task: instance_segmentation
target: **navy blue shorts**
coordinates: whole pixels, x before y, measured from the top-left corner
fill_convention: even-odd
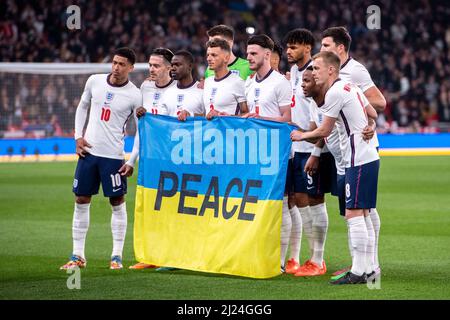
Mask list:
[[[309,153],[303,153],[295,152],[294,158],[292,160],[292,165],[293,191],[296,193],[306,193],[312,196],[321,194],[319,188],[319,177],[316,173],[314,176],[309,176],[304,170],[305,165],[311,154]]]
[[[311,196],[320,196],[326,193],[329,193],[337,189],[335,160],[331,153],[327,152],[322,154],[319,159],[319,168],[317,173],[312,176],[307,175],[304,171],[304,168],[310,156],[310,153],[300,153],[296,152],[294,158],[292,159],[291,170],[292,187],[294,192],[299,193],[306,193]]]
[[[98,194],[100,183],[101,181],[103,192],[105,197],[116,197],[121,196],[127,193],[127,182],[126,178],[117,172],[124,163],[124,160],[118,159],[113,159],[95,156],[88,153],[84,158],[80,157],[77,164],[73,186],[73,192],[78,196],[90,196]]]
[[[319,167],[317,175],[317,178],[315,174],[312,178],[318,181],[316,190],[318,194],[332,193],[337,193],[337,171],[334,158],[330,152],[326,152],[321,154],[319,162]]]
[[[336,184],[337,182],[337,194],[332,194],[338,197],[340,215],[345,216],[346,203],[344,202],[346,201],[345,196],[345,175],[337,175]]]
[[[345,176],[345,195],[346,209],[365,209],[376,208],[377,188],[378,182],[379,160],[378,160],[359,166],[347,168]]]

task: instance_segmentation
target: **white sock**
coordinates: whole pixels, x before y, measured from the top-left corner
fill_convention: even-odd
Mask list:
[[[302,219],[299,211],[297,207],[293,206],[290,210],[289,208],[292,223],[289,247],[290,245],[290,254],[289,259],[293,259],[298,262],[300,261],[301,238],[302,236]]]
[[[369,212],[369,215],[371,219],[375,234],[375,239],[374,250],[375,254],[374,255],[375,259],[374,263],[374,267],[377,268],[379,267],[378,250],[379,235],[380,227],[381,224],[379,215],[376,208],[372,208]]]
[[[126,204],[125,202],[117,206],[112,206],[111,229],[112,230],[113,244],[112,256],[118,255],[122,257],[124,243],[126,234],[127,224],[127,217]]]
[[[314,243],[314,248],[313,255],[311,260],[316,263],[321,267],[323,262],[324,249],[326,238],[328,226],[328,218],[326,204],[322,203],[315,206],[310,206],[310,210],[312,218],[312,231]]]
[[[352,265],[351,272],[359,276],[361,276],[366,270],[366,249],[368,241],[368,234],[364,216],[358,216],[347,220],[348,227],[350,231],[353,250],[354,255],[352,261]]]
[[[291,227],[292,225],[291,218],[288,206],[288,198],[284,196],[283,200],[282,209],[282,215],[281,236],[281,266],[285,266],[285,260],[289,243],[290,236],[291,232]]]
[[[310,208],[308,205],[307,207],[299,208],[298,209],[300,213],[302,221],[303,229],[303,233],[305,234],[308,241],[309,246],[310,250],[310,256],[312,257],[314,250],[314,244],[312,232],[312,226],[313,220],[310,212]]]
[[[353,259],[354,253],[353,254],[353,249],[351,239],[350,229],[348,227],[348,246],[351,258],[352,259]],[[344,219],[345,221],[345,218]]]
[[[72,227],[73,249],[73,254],[81,257],[85,260],[85,243],[87,232],[89,227],[90,213],[90,203],[86,204],[79,204],[75,203],[74,210],[73,222]]]
[[[375,234],[374,230],[370,216],[366,216],[365,219],[366,226],[368,234],[368,240],[366,252],[366,274],[370,274],[374,269],[375,254],[374,250],[375,242]]]

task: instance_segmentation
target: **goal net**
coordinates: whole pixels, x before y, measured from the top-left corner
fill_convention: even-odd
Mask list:
[[[90,75],[98,73],[110,73],[112,64],[86,63],[0,63],[0,81],[1,85],[0,92],[0,139],[40,138],[59,137],[73,137],[75,112],[84,88],[86,81]],[[130,75],[130,80],[139,88],[141,84],[148,75],[148,65],[144,63],[135,64],[135,69]],[[135,135],[135,123],[131,117],[126,129],[126,135]]]

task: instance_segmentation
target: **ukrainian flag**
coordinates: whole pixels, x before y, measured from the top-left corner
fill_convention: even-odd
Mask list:
[[[148,114],[139,120],[140,153],[134,227],[134,248],[137,261],[162,266],[167,266],[198,271],[218,273],[257,278],[268,278],[280,274],[280,237],[282,202],[291,143],[289,136],[292,129],[288,124],[254,119],[244,119],[233,117],[217,117],[210,121],[203,118],[190,118],[183,123],[172,117]]]

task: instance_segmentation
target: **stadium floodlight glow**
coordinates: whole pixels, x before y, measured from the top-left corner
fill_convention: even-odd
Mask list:
[[[250,26],[246,28],[246,33],[250,35],[253,35],[255,32],[255,28]]]

